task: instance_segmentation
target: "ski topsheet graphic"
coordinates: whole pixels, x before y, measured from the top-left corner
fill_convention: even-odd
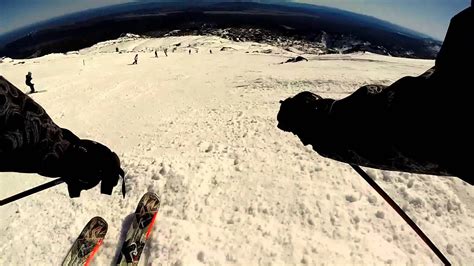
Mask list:
[[[103,218],[99,217],[94,217],[89,221],[80,234],[69,251],[62,264],[64,266],[72,266],[83,265],[87,266],[90,262],[102,243],[105,236],[107,232],[108,227],[107,223]]]
[[[160,204],[160,200],[157,194],[149,192],[143,195],[136,209],[133,221],[128,231],[119,256],[117,261],[117,265],[137,265],[148,238],[151,232]]]

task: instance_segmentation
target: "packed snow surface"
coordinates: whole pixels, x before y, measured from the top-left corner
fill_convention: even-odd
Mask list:
[[[44,107],[57,124],[71,130],[80,137],[99,141],[119,153],[126,175],[128,193],[123,200],[118,186],[112,196],[101,195],[98,188],[83,192],[81,198],[69,199],[65,184],[36,194],[0,208],[0,265],[58,265],[86,223],[94,216],[101,216],[108,221],[109,229],[104,244],[93,261],[93,265],[109,265],[114,261],[138,201],[146,191],[156,191],[162,199],[161,208],[150,240],[143,255],[141,265],[235,265],[360,264],[431,265],[442,263],[413,231],[367,183],[346,164],[321,157],[308,146],[304,147],[296,136],[280,131],[276,126],[279,101],[306,89],[325,97],[342,98],[366,83],[389,84],[405,75],[418,75],[434,65],[434,61],[396,58],[370,54],[332,55],[316,56],[293,49],[289,52],[279,48],[250,42],[234,42],[210,36],[194,36],[148,39],[130,35],[75,52],[56,54],[25,60],[1,60],[0,74],[26,93],[25,75],[30,70],[38,93],[30,96]],[[368,169],[369,173],[425,232],[454,265],[474,265],[474,188],[456,178],[417,175]],[[34,174],[0,173],[0,198],[6,197],[50,180]],[[298,55],[308,58],[309,62],[278,64]],[[135,54],[139,54],[138,65],[131,65]],[[374,134],[384,134],[374,125]],[[168,47],[168,58],[162,51]],[[157,48],[159,57],[153,57]]]

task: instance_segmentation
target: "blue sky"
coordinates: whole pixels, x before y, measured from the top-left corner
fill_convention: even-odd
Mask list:
[[[338,8],[372,16],[421,32],[441,40],[443,39],[452,16],[470,5],[470,0],[296,0],[291,2],[296,2],[323,5]],[[22,0],[0,0],[0,34],[37,22],[66,14],[88,9],[123,3],[134,2],[130,0]],[[290,2],[290,1],[279,0],[266,1],[260,0],[259,2]]]

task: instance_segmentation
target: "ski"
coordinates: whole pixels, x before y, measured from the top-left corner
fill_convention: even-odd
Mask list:
[[[94,217],[88,222],[72,246],[65,258],[62,264],[64,266],[72,266],[83,265],[88,266],[102,243],[105,236],[107,232],[108,227],[107,223],[103,218],[99,217]]]
[[[123,266],[126,265],[138,265],[141,254],[149,237],[160,206],[160,200],[157,194],[149,191],[148,193],[144,194],[138,204],[133,221],[128,231],[119,256],[117,260],[117,265]]]

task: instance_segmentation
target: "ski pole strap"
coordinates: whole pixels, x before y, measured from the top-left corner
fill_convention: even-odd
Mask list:
[[[123,174],[122,181],[122,188],[121,186],[123,198],[125,198],[126,191],[125,178],[125,174]]]
[[[2,206],[22,198],[41,191],[47,189],[65,182],[66,181],[62,178],[58,178],[54,180],[35,187],[17,194],[9,197],[0,201],[0,206]]]
[[[431,249],[439,258],[445,265],[451,265],[451,264],[438,248],[434,244],[402,209],[398,206],[396,202],[394,202],[386,192],[364,171],[357,165],[350,164],[352,168],[370,184],[387,202],[410,226],[418,235]]]

